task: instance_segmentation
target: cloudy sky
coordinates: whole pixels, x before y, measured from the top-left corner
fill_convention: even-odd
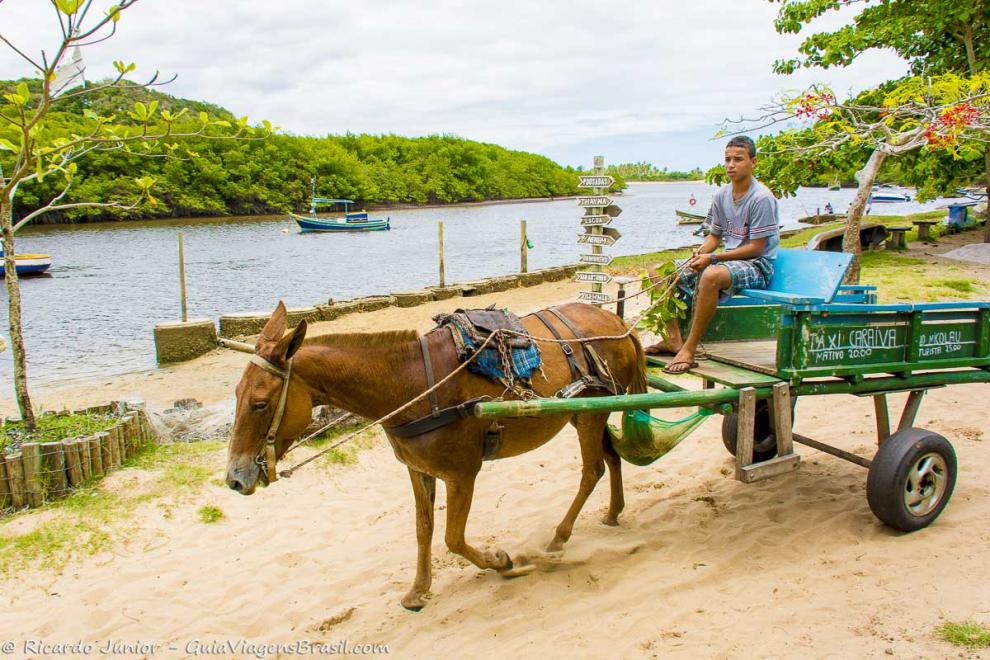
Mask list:
[[[778,6],[765,0],[514,1],[380,0],[373,2],[314,0],[142,0],[124,14],[113,40],[83,50],[88,80],[109,76],[114,58],[137,62],[139,74],[157,70],[179,78],[164,90],[176,96],[209,101],[256,120],[264,118],[292,134],[322,135],[347,131],[415,135],[446,133],[544,154],[564,164],[589,165],[594,154],[604,154],[608,162],[646,161],[673,168],[707,167],[719,159],[720,145],[709,140],[723,118],[751,112],[780,92],[823,79],[840,91],[860,89],[901,74],[905,66],[891,54],[865,55],[851,69],[780,77],[770,73],[773,60],[794,54],[799,37],[776,35],[771,24]],[[30,54],[54,49],[59,34],[54,12],[47,0],[0,0],[0,33]],[[31,67],[0,43],[0,80],[32,75]],[[815,27],[831,29],[848,17],[838,11]]]

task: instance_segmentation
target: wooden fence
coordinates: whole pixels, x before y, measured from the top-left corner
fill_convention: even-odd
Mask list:
[[[52,442],[22,444],[18,450],[0,457],[0,510],[10,508],[37,507],[65,496],[73,489],[93,480],[98,480],[118,467],[148,444],[155,440],[156,435],[142,402],[116,402],[106,406],[99,406],[73,412],[96,414],[115,414],[120,417],[111,428],[91,435]]]

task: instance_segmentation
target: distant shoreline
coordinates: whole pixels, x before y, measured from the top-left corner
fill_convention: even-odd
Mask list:
[[[630,184],[649,185],[668,185],[690,183],[706,183],[704,179],[700,180],[683,180],[661,181],[646,181],[628,180],[627,178],[626,183]]]

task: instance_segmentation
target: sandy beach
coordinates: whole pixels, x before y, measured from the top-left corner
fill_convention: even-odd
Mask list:
[[[747,486],[731,478],[732,460],[722,446],[717,415],[652,467],[623,465],[627,506],[616,528],[600,524],[608,500],[607,480],[600,483],[579,518],[562,558],[546,557],[542,551],[575,493],[581,469],[576,436],[570,428],[534,453],[483,465],[468,526],[469,541],[533,560],[536,572],[510,581],[449,553],[443,544],[445,497],[441,486],[433,545],[433,596],[421,613],[406,612],[398,603],[414,576],[415,540],[412,496],[407,475],[379,431],[374,446],[361,452],[356,466],[317,465],[245,498],[212,481],[193,493],[153,493],[109,551],[74,558],[57,567],[30,567],[1,579],[0,630],[17,645],[15,656],[46,656],[25,651],[26,641],[154,643],[132,657],[194,657],[213,647],[219,657],[249,657],[260,645],[309,643],[386,644],[393,657],[767,658],[980,657],[939,640],[933,630],[946,620],[990,622],[990,504],[987,384],[931,390],[916,423],[945,435],[956,447],[960,472],[952,503],[931,527],[912,534],[896,533],[873,517],[865,499],[866,470],[803,446],[797,472]],[[138,396],[160,411],[181,395],[210,404],[230,400],[247,356],[218,350],[193,362],[83,387],[38,389],[35,400],[52,407],[73,407]],[[803,398],[797,407],[795,431],[867,456],[876,444],[871,399],[836,396]],[[314,332],[411,327],[426,331],[432,315],[467,302],[454,300],[408,309],[391,308],[315,326]],[[574,297],[578,284],[557,283],[472,299],[472,305],[509,304],[520,313]],[[108,478],[101,487],[141,492],[149,480],[133,467]],[[221,508],[226,518],[212,526],[199,523],[195,511],[205,503]],[[16,517],[4,525],[8,531],[27,531],[47,514],[39,512]],[[224,452],[209,457],[218,479],[223,474]],[[898,410],[907,395],[891,395],[891,411]],[[268,657],[290,657],[289,646]]]

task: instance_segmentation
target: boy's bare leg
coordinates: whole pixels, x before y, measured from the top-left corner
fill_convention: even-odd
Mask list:
[[[667,371],[671,373],[682,373],[690,369],[695,360],[698,344],[714,314],[718,303],[719,292],[731,286],[731,276],[727,268],[723,266],[715,265],[707,268],[702,272],[694,302],[694,313],[690,333],[677,352],[673,360],[668,364]]]

